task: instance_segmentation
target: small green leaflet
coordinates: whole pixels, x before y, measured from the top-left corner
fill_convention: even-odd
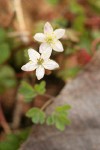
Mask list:
[[[46,121],[47,125],[55,125],[57,129],[61,130],[62,132],[65,128],[65,126],[70,124],[70,121],[68,117],[68,112],[71,108],[70,105],[65,105],[57,107],[53,113],[49,116],[48,116]]]
[[[31,118],[33,123],[38,124],[38,123],[43,124],[45,121],[46,116],[45,113],[38,108],[33,108],[29,110],[26,114],[27,117]]]
[[[46,89],[46,87],[45,89],[46,85],[45,81],[41,81],[43,82],[40,82],[40,84],[35,84],[34,89],[39,95],[43,95],[45,93]]]
[[[33,98],[37,95],[32,86],[26,82],[24,81],[23,80],[20,86],[19,91],[24,97],[26,102],[30,102],[32,99]]]
[[[24,81],[23,80],[20,86],[19,91],[24,97],[26,102],[28,102],[33,101],[31,100],[37,96],[37,95],[41,95],[45,93],[46,89],[45,88],[46,84],[45,81],[40,82],[39,84],[35,84],[33,88],[29,83],[28,83]]]

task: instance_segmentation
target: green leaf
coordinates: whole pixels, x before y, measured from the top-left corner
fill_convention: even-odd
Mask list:
[[[0,54],[1,52],[0,57],[0,64],[4,63],[10,56],[10,52],[9,45],[5,43],[1,43],[3,44],[0,44]]]
[[[43,124],[45,121],[45,117],[46,117],[44,112],[42,111],[38,108],[33,108],[29,110],[26,114],[27,117],[31,118],[33,123],[38,124],[38,123]]]
[[[46,89],[45,88],[46,84],[45,81],[43,81],[39,84],[35,84],[34,87],[33,87],[26,82],[24,80],[21,84],[20,89],[19,87],[19,92],[25,97],[25,101],[28,102],[32,101],[32,98],[35,98],[39,93],[41,95],[45,93]]]
[[[57,5],[58,4],[60,0],[45,0],[52,5]]]
[[[1,66],[0,69],[0,93],[1,93],[5,90],[9,88],[15,87],[16,86],[16,82],[15,73],[13,69],[9,66],[8,66],[4,65],[6,66]]]
[[[77,50],[76,49],[71,47],[67,47],[64,52],[64,54],[68,56],[69,55],[75,54]]]
[[[76,30],[82,32],[80,33],[84,33],[85,29],[85,25],[84,27],[85,23],[85,19],[86,19],[84,15],[80,15],[76,17],[73,22],[73,28]]]
[[[80,5],[76,0],[72,0],[68,3],[70,4],[70,8],[69,6],[71,12],[77,14],[81,14],[79,15],[84,14],[84,7],[83,9],[82,5]]]
[[[31,128],[29,127],[27,128],[26,128],[18,133],[17,136],[19,139],[20,143],[24,142],[27,138],[31,130]]]
[[[84,28],[86,27],[84,27],[86,16],[85,15],[85,11],[82,5],[81,5],[75,0],[71,0],[69,3],[70,7],[69,7],[71,12],[75,14],[76,16],[74,20],[73,21],[72,27],[76,30],[82,32],[80,33],[84,32]]]
[[[15,65],[18,69],[22,67],[21,66],[29,60],[28,53],[27,55],[27,50],[26,49],[22,49],[18,51],[17,51],[13,61],[15,62]],[[24,56],[24,57],[23,58],[23,56]]]
[[[55,125],[57,129],[61,130],[62,132],[65,128],[67,124],[68,126],[70,124],[70,120],[68,118],[68,112],[71,108],[71,106],[69,105],[65,105],[57,107],[53,113],[51,115],[47,117],[46,121],[47,125]]]
[[[53,125],[54,123],[54,119],[53,115],[49,116],[48,116],[46,121],[47,125]]]
[[[61,18],[54,19],[52,22],[53,26],[56,28],[64,27],[65,28],[68,24],[67,18],[66,20],[64,17],[59,17]]]
[[[22,82],[20,86],[19,91],[25,98],[25,101],[28,102],[30,102],[32,99],[33,98],[37,96],[37,93],[36,92],[31,85],[30,86],[27,82],[23,81]]]
[[[65,125],[63,124],[61,119],[60,118],[56,118],[55,123],[56,128],[62,131],[65,129]]]
[[[55,124],[56,128],[62,131],[65,129],[65,126],[70,124],[70,120],[65,116],[67,115],[58,114],[60,115],[56,115],[55,118]]]
[[[89,31],[85,31],[83,35],[80,37],[80,41],[79,44],[80,48],[82,48],[86,49],[86,50],[90,55],[91,53],[91,44],[92,40],[91,35]]]
[[[8,136],[6,141],[0,142],[0,150],[17,150],[19,147],[19,142],[16,135],[10,135]]]
[[[72,67],[74,68],[67,69],[60,71],[59,72],[57,76],[61,78],[65,81],[70,78],[73,78],[77,75],[81,68],[79,67]]]
[[[93,9],[96,13],[100,14],[100,0],[95,0],[95,3],[94,0],[88,0],[88,1],[91,5]]]
[[[38,94],[43,95],[45,93],[46,89],[46,87],[45,89],[46,85],[45,81],[41,81],[40,84],[36,84],[34,87],[34,89]]]
[[[62,105],[64,106],[59,106],[55,109],[57,113],[58,112],[61,113],[62,112],[66,112],[66,111],[71,109],[71,106],[69,105]]]
[[[2,28],[0,28],[0,43],[4,42],[5,41],[7,36],[6,31]]]
[[[57,115],[56,113],[55,118],[55,124],[56,128],[62,131],[65,129],[65,126],[70,124],[70,120],[67,118],[66,114],[64,115],[65,114],[61,114]]]
[[[95,39],[100,37],[100,30],[99,29],[95,29],[91,31],[91,34],[94,40],[95,40]]]
[[[17,134],[13,134],[7,135],[7,136],[6,140],[5,140],[1,142],[0,143],[0,150],[17,150],[21,147],[20,146],[22,143],[23,142],[27,139],[28,135],[29,135],[30,129],[26,129],[22,131],[19,131],[21,132]]]

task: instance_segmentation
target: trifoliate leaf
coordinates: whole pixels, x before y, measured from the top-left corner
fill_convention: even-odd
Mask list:
[[[67,118],[66,114],[56,114],[55,117],[55,124],[56,128],[62,131],[65,129],[65,126],[70,124],[70,120]]]
[[[55,110],[51,115],[47,117],[46,121],[47,125],[55,125],[57,129],[61,130],[62,132],[65,128],[67,124],[68,126],[70,124],[70,120],[68,118],[68,111],[72,108],[68,105],[62,105],[64,106],[60,106],[55,109]]]
[[[32,99],[33,98],[36,96],[37,96],[37,94],[31,85],[30,86],[27,82],[23,81],[20,86],[19,91],[25,98],[26,103],[27,102],[30,102]]]
[[[46,89],[45,88],[46,84],[45,81],[41,81],[43,82],[40,82],[40,84],[36,84],[34,87],[34,89],[38,94],[43,95],[45,93]]]
[[[43,124],[45,121],[45,117],[46,117],[44,112],[42,111],[38,108],[33,108],[29,110],[26,114],[27,117],[31,118],[33,123],[38,124],[38,123]]]

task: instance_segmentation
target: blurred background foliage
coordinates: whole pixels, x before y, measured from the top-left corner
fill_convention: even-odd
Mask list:
[[[48,93],[54,96],[57,95],[67,81],[75,77],[78,73],[90,60],[96,50],[100,49],[100,0],[38,0],[6,0],[0,0],[0,102],[3,107],[7,121],[11,123],[14,122],[14,117],[16,116],[14,110],[20,102],[22,107],[21,110],[21,115],[19,116],[22,120],[22,116],[24,116],[28,109],[32,107],[37,107],[41,108],[47,100],[49,98],[43,96],[44,92]],[[27,49],[31,47],[38,50],[39,44],[34,41],[33,36],[36,32],[42,32],[45,21],[49,21],[55,29],[58,28],[65,28],[66,30],[65,36],[63,37],[62,42],[64,46],[64,52],[59,54],[55,52],[53,57],[60,65],[60,69],[55,71],[51,74],[52,73],[46,70],[46,75],[44,78],[47,84],[43,81],[42,83],[37,81],[35,77],[34,73],[30,72],[29,73],[21,71],[21,66],[27,62],[28,58]],[[47,120],[48,124],[52,121],[52,117]],[[28,121],[24,121],[26,127],[30,122]],[[21,127],[21,121],[19,118],[20,122],[16,127]],[[37,95],[42,95],[42,96],[37,98]],[[29,102],[25,105],[24,101]],[[9,121],[8,117],[13,118]],[[64,128],[63,124],[61,128]],[[29,89],[30,93],[27,92]],[[34,99],[34,102],[31,101]]]
[[[11,87],[16,86],[17,82],[16,81],[16,73],[17,73],[21,72],[20,68],[26,61],[27,63],[27,51],[26,51],[28,47],[33,47],[38,48],[39,45],[34,42],[36,41],[33,41],[32,36],[33,35],[37,32],[41,32],[43,28],[43,26],[46,21],[50,21],[52,24],[54,28],[66,28],[66,32],[65,36],[62,40],[64,47],[65,50],[63,54],[61,54],[66,60],[64,63],[61,60],[61,64],[63,64],[63,66],[60,70],[62,73],[62,69],[67,70],[66,66],[67,60],[66,57],[73,55],[77,55],[77,52],[80,51],[79,53],[81,53],[83,49],[87,55],[91,55],[93,54],[91,46],[92,41],[99,37],[100,33],[99,29],[100,25],[99,11],[100,9],[99,0],[94,1],[90,0],[85,1],[79,0],[70,0],[72,1],[65,0],[59,1],[61,0],[41,0],[37,6],[38,7],[34,9],[34,4],[38,4],[38,1],[30,0],[26,1],[22,0],[21,3],[23,14],[22,13],[23,19],[24,20],[19,20],[18,15],[22,12],[16,12],[21,9],[16,8],[16,2],[8,0],[10,1],[3,1],[5,2],[0,1],[1,5],[1,9],[6,2],[7,9],[5,6],[4,10],[0,9],[1,13],[2,13],[1,17],[0,38],[0,48],[1,52],[0,59],[1,70],[3,69],[3,73],[1,72],[0,77],[0,81],[2,80],[0,83],[2,86],[0,86],[2,93],[4,89]],[[6,15],[7,11],[9,12],[11,19],[9,24],[8,25],[6,20],[6,25],[5,25],[4,18],[8,17]],[[59,55],[58,57],[56,54],[53,56],[60,60]],[[7,75],[5,75],[6,71],[5,72],[6,68],[8,70]],[[72,69],[74,74],[74,66],[72,66],[71,71]],[[8,79],[11,78],[10,81],[7,82]],[[94,22],[92,22],[92,19],[94,19]],[[23,25],[21,27],[21,21]],[[81,64],[77,64],[79,68],[79,66]],[[56,71],[55,75],[57,75],[58,76]],[[8,82],[11,82],[10,85]],[[6,87],[2,89],[2,87]],[[14,9],[15,6],[15,11]],[[3,75],[3,79],[2,78]]]

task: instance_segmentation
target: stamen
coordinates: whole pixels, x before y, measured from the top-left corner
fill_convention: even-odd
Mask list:
[[[49,44],[53,44],[54,42],[55,37],[53,33],[52,35],[47,35],[45,40],[47,40],[45,41]]]
[[[41,58],[37,59],[38,66],[39,65],[43,65],[41,64],[45,61]]]
[[[46,42],[49,43],[49,44],[53,42],[53,41],[52,37],[48,37],[47,39],[46,37]]]

